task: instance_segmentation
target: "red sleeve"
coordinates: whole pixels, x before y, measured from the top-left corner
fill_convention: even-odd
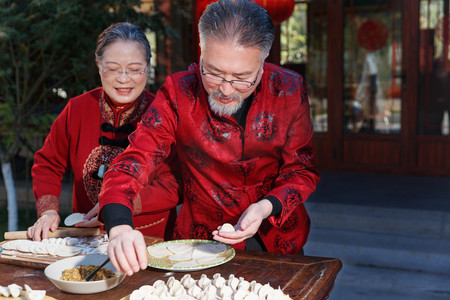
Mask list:
[[[292,211],[296,209],[300,203],[304,202],[314,190],[320,178],[320,174],[314,167],[314,154],[312,142],[313,127],[310,115],[309,103],[306,91],[306,86],[302,78],[299,84],[299,94],[296,95],[301,101],[297,115],[297,117],[290,126],[289,137],[283,151],[282,155],[283,163],[280,169],[280,174],[277,179],[274,187],[268,194],[268,196],[273,196],[280,200],[283,208],[281,214],[269,218],[270,222],[277,227],[284,223],[290,215]]]
[[[61,182],[64,174],[69,166],[69,138],[67,128],[68,117],[70,109],[70,102],[53,123],[49,134],[46,139],[42,148],[36,152],[34,159],[34,164],[32,168],[33,190],[37,206],[38,216],[44,211],[50,209],[59,209],[59,197],[62,186]]]
[[[176,159],[176,154],[174,148],[168,159],[159,165],[156,172],[150,176],[148,185],[145,186],[140,190],[138,199],[136,199],[139,203],[134,202],[134,213],[135,215],[140,213],[165,211],[175,207],[181,202],[181,178],[178,161]],[[135,206],[140,206],[140,209],[139,209]]]

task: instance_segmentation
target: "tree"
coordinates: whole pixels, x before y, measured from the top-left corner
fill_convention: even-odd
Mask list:
[[[161,15],[157,13],[150,15],[138,12],[135,8],[140,6],[140,0],[104,1],[76,0],[0,0],[0,158],[8,202],[8,230],[17,230],[17,208],[14,181],[11,166],[11,161],[21,149],[27,148],[33,152],[37,150],[31,141],[34,136],[47,134],[51,124],[66,102],[71,97],[100,85],[96,67],[94,53],[97,36],[103,29],[116,22],[129,21],[143,28],[149,28],[161,35],[165,36],[165,29],[161,21]]]

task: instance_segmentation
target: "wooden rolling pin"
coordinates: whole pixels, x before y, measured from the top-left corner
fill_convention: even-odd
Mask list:
[[[49,238],[68,237],[68,236],[72,237],[79,236],[89,236],[100,235],[100,228],[61,228],[53,232],[49,232],[48,235]],[[11,232],[4,232],[4,240],[15,239],[28,239],[27,235],[27,231],[15,231]]]

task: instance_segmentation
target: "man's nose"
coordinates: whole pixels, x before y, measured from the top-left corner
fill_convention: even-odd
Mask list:
[[[234,93],[236,92],[236,91],[232,85],[231,82],[227,81],[224,81],[220,86],[220,90],[224,96],[229,96]]]

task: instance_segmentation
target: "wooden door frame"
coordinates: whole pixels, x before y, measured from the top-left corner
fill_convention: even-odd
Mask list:
[[[419,37],[419,13],[420,5],[419,1],[402,0],[402,45],[412,45],[407,47],[402,47],[402,72],[407,75],[402,77],[401,130],[399,134],[366,134],[344,133],[343,68],[343,44],[344,0],[327,0],[327,16],[328,24],[327,28],[328,42],[327,60],[328,72],[327,76],[328,88],[328,130],[324,133],[315,133],[314,143],[319,150],[319,168],[327,170],[346,171],[362,171],[407,174],[436,175],[450,175],[450,170],[436,170],[418,167],[418,153],[424,149],[420,147],[420,143],[425,144],[427,140],[447,141],[447,137],[418,136],[418,103]],[[393,146],[396,164],[391,166],[387,163],[383,165],[368,165],[346,162],[344,157],[348,157],[349,153],[343,147],[351,147],[355,141],[375,145],[382,147],[386,144]],[[444,142],[441,148],[445,147]]]
[[[401,140],[402,168],[406,173],[414,173],[417,160],[418,106],[418,86],[419,54],[419,36],[418,32],[419,24],[419,9],[420,1],[407,1],[403,0],[402,33],[402,45],[413,45],[410,47],[402,47],[403,51],[402,56],[402,69],[405,75],[402,81],[401,131],[400,142]]]

